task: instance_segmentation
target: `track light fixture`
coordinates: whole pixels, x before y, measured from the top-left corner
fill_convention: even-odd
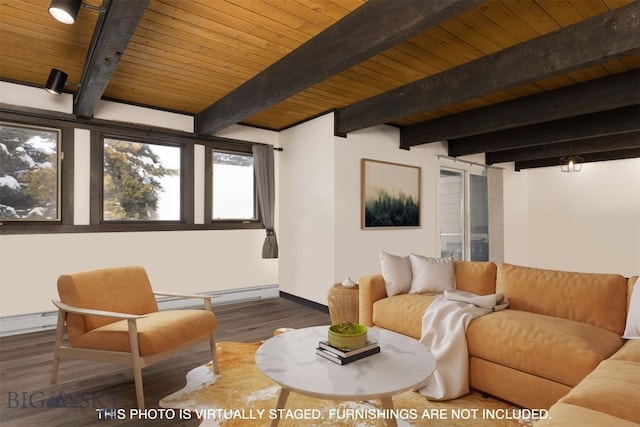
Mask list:
[[[62,23],[67,24],[73,24],[75,21],[82,3],[82,0],[52,0],[48,10],[51,15],[57,20]]]
[[[45,90],[52,94],[59,95],[62,93],[68,77],[67,73],[64,72],[53,67],[51,70],[45,86]]]
[[[101,13],[105,12],[103,8],[83,3],[82,0],[51,0],[48,10],[51,15],[58,21],[65,24],[74,24],[81,7],[97,11]]]

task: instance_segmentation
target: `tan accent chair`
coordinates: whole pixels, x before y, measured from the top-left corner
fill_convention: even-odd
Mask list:
[[[61,275],[56,283],[61,301],[52,300],[59,310],[51,382],[56,384],[60,358],[80,359],[133,366],[137,405],[141,410],[145,407],[142,376],[142,369],[202,341],[210,341],[214,373],[218,373],[215,336],[217,320],[212,308],[210,296],[180,294],[163,292],[153,292],[149,279],[144,268],[136,266],[126,266]],[[192,309],[159,311],[155,296],[202,299],[205,310]],[[62,345],[65,328],[70,346]]]

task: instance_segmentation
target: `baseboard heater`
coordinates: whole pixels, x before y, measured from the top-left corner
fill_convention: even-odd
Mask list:
[[[55,329],[57,322],[57,311],[52,311],[11,316],[0,317],[0,337],[15,335],[34,332]],[[198,295],[205,295],[214,297],[211,302],[214,306],[219,305],[236,303],[266,299],[279,297],[279,284],[268,285],[227,290],[198,293]],[[202,308],[202,303],[195,299],[183,299],[171,297],[167,298],[158,298],[158,305],[160,310],[169,310],[195,308]]]

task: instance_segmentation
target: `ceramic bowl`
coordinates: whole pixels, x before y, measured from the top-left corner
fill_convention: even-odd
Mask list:
[[[356,349],[364,346],[367,342],[367,330],[366,326],[359,324],[353,324],[353,333],[342,333],[338,332],[341,326],[340,324],[334,324],[329,327],[328,334],[328,341],[330,345],[339,349],[344,350]]]

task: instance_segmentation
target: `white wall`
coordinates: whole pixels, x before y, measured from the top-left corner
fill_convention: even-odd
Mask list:
[[[52,310],[50,299],[56,297],[55,280],[61,273],[113,265],[142,263],[147,268],[156,288],[171,291],[202,292],[278,283],[283,291],[326,305],[328,287],[350,276],[356,280],[363,275],[379,272],[378,251],[383,250],[398,254],[418,253],[436,257],[438,154],[446,154],[446,145],[436,144],[414,147],[409,151],[399,149],[399,131],[393,127],[378,126],[351,133],[344,139],[333,136],[333,114],[328,114],[279,133],[243,126],[232,126],[217,135],[283,146],[284,151],[276,153],[276,229],[280,245],[280,259],[264,260],[260,257],[265,230],[193,231],[25,235],[0,235],[0,316]],[[614,272],[629,275],[640,274],[640,159],[583,165],[583,171],[577,174],[562,174],[557,167],[514,172],[511,164],[504,165],[505,262],[539,267],[581,271]],[[400,230],[360,230],[360,158],[389,161],[422,167],[421,228]],[[71,96],[51,97],[41,90],[0,82],[1,102],[70,113]],[[79,225],[88,223],[89,136],[87,131],[76,130],[75,220]],[[157,124],[155,111],[127,106],[124,110],[128,121]],[[186,117],[159,111],[164,126],[189,132]],[[123,118],[121,111],[111,102],[99,108],[103,118]],[[196,172],[202,174],[203,150],[196,150]],[[203,185],[195,188],[196,206],[203,206]]]
[[[378,126],[351,133],[345,138],[333,137],[333,115],[329,114],[281,133],[281,142],[285,150],[281,157],[281,196],[279,233],[281,237],[280,285],[282,290],[326,305],[327,291],[332,284],[350,277],[356,280],[361,276],[380,272],[378,254],[381,249],[401,256],[412,252],[437,257],[437,185],[439,162],[436,155],[446,154],[445,143],[414,147],[409,151],[399,150],[399,131],[393,127]],[[640,159],[585,165],[581,174],[562,174],[557,167],[514,172],[512,164],[497,165],[504,168],[504,244],[505,262],[550,269],[618,273],[629,276],[640,273]],[[421,227],[401,230],[361,230],[360,225],[360,162],[362,158],[383,160],[422,167]],[[483,155],[467,158],[481,163]],[[566,230],[577,230],[577,234],[567,237]]]
[[[507,164],[499,165],[504,167],[503,182],[504,189],[503,193],[504,197],[503,201],[504,205],[504,262],[519,265],[529,265],[529,229],[527,225],[529,220],[528,212],[529,208],[527,171],[515,172],[513,163]]]
[[[336,267],[334,279],[339,282],[350,276],[356,281],[361,276],[379,272],[379,250],[399,255],[407,255],[411,252],[428,256],[437,256],[436,233],[436,193],[438,173],[438,163],[437,154],[447,154],[443,144],[433,144],[413,148],[409,151],[399,149],[399,129],[388,126],[377,126],[348,134],[347,139],[335,138],[336,149],[335,162],[336,184],[335,188],[336,200]],[[420,222],[420,227],[403,229],[361,229],[361,162],[364,158],[421,167]]]
[[[0,235],[0,316],[5,316],[50,311],[54,308],[50,300],[57,297],[56,280],[60,274],[110,266],[138,264],[146,268],[155,289],[180,292],[204,292],[234,289],[278,283],[278,260],[265,260],[260,257],[265,234],[264,229],[250,230],[90,233],[15,235]],[[121,106],[110,102],[100,104],[98,111],[101,118],[112,120],[126,119],[127,121],[191,132],[193,125],[193,117],[130,106]],[[76,128],[75,135],[74,220],[77,224],[89,224],[89,131]],[[0,82],[0,102],[70,113],[72,100],[71,96],[54,97],[39,89]],[[226,132],[223,136],[273,144],[278,140],[278,133],[238,126]],[[195,206],[203,206],[204,186],[197,186],[195,190]],[[196,150],[196,171],[203,175],[203,150]]]
[[[280,141],[284,151],[278,154],[280,161],[280,183],[279,187],[280,203],[280,218],[277,230],[280,246],[280,289],[284,291],[325,305],[327,288],[334,283],[335,260],[334,253],[336,247],[335,230],[335,206],[336,202],[334,193],[335,177],[334,166],[333,115],[329,114],[315,119],[281,132]]]
[[[360,276],[379,272],[379,250],[406,255],[411,251],[430,256],[436,256],[436,212],[433,208],[436,202],[437,154],[445,154],[444,145],[430,145],[406,151],[398,149],[399,129],[387,126],[378,126],[349,134],[347,138],[334,137],[333,132],[334,114],[327,114],[281,133],[280,141],[284,150],[280,155],[280,210],[279,235],[281,248],[280,277],[280,290],[323,304],[327,304],[327,291],[334,284],[350,277],[357,281]],[[362,230],[360,218],[360,179],[362,158],[388,161],[422,167],[421,227],[401,230]]]
[[[526,170],[528,202],[527,218],[528,250],[528,265],[546,268],[608,273],[618,273],[628,276],[640,274],[640,158],[584,164],[581,173],[562,173],[559,167]]]

